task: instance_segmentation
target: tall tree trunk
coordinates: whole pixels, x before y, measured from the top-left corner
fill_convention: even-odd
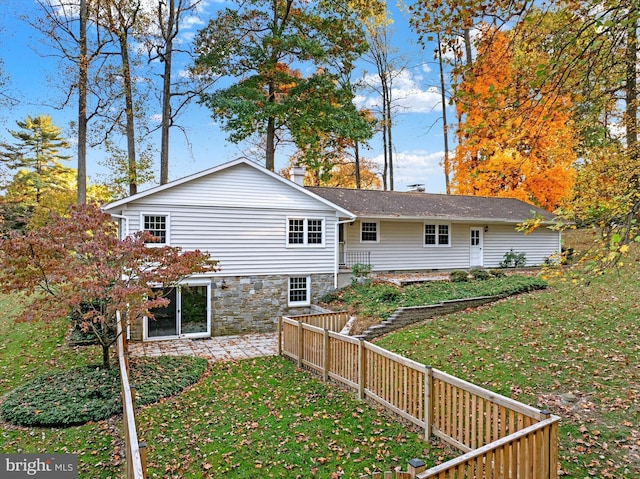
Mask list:
[[[438,48],[437,52],[438,56],[440,78],[441,98],[443,125],[444,147],[444,154],[443,163],[445,179],[446,194],[451,194],[450,183],[450,168],[449,155],[448,132],[448,127],[446,111],[446,99],[445,88],[444,71],[442,55],[442,50],[440,40],[440,35],[438,32],[437,36]]]
[[[472,48],[470,36],[470,28],[465,28],[463,32],[463,36],[465,49],[466,63],[467,67],[471,67],[473,62],[472,55]]]
[[[387,105],[387,121],[386,125],[387,131],[388,166],[389,170],[389,190],[394,191],[394,181],[393,158],[393,152],[392,129],[391,104],[391,95],[390,88],[387,88],[387,92],[388,94],[386,99]]]
[[[127,144],[128,164],[129,194],[133,195],[137,193],[137,168],[135,142],[135,130],[134,115],[133,92],[130,65],[128,51],[128,37],[126,33],[122,32],[118,37],[119,38],[120,50],[122,62],[122,72],[125,97],[126,130]]]
[[[266,156],[265,167],[271,171],[275,171],[275,118],[269,118],[267,123],[266,142]]]
[[[167,184],[169,176],[169,140],[171,121],[171,80],[174,30],[175,24],[175,0],[168,0],[168,4],[169,10],[167,14],[167,24],[163,34],[165,42],[163,59],[164,63],[162,95],[162,113],[161,136],[160,169],[160,184]],[[162,18],[159,18],[159,23],[162,24]]]
[[[88,13],[87,0],[80,0],[79,25],[79,42],[80,52],[78,82],[78,134],[77,157],[77,205],[86,204],[87,182],[87,168],[86,163],[87,141],[87,92],[88,70],[87,39],[87,23]]]
[[[361,177],[360,164],[359,147],[359,143],[357,140],[354,144],[354,158],[355,162],[354,166],[355,172],[355,179],[356,187],[357,189],[361,189]]]
[[[638,146],[638,94],[637,71],[638,40],[637,31],[638,22],[637,17],[638,13],[637,9],[631,9],[628,17],[630,22],[627,31],[627,40],[625,60],[626,66],[626,74],[625,97],[626,104],[625,119],[626,140],[630,163],[633,167],[637,171],[640,154]],[[640,173],[637,173],[633,176],[640,179]]]
[[[383,169],[383,188],[386,192],[388,188],[388,173],[389,169],[388,146],[389,142],[387,125],[390,120],[390,113],[388,109],[389,105],[387,101],[388,89],[387,78],[385,70],[379,65],[379,74],[381,82],[382,96],[382,122],[383,144],[383,156],[384,160]]]
[[[382,124],[383,144],[383,170],[382,174],[383,184],[383,188],[386,192],[388,183],[387,182],[388,167],[387,146],[387,131],[386,124],[387,120],[386,109],[386,104],[383,100]]]

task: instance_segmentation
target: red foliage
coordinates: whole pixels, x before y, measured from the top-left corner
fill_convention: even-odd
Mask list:
[[[122,240],[118,239],[116,226],[111,217],[94,206],[85,205],[73,209],[69,217],[54,217],[48,225],[24,234],[13,233],[7,238],[0,240],[0,290],[4,293],[19,291],[29,295],[31,302],[18,319],[25,320],[52,320],[73,314],[84,319],[83,328],[100,331],[102,324],[114,325],[116,311],[122,311],[130,321],[151,315],[150,309],[167,304],[167,300],[159,296],[154,288],[173,286],[192,274],[215,270],[216,262],[208,254],[198,251],[184,251],[176,247],[149,247],[144,243],[150,240],[149,233],[140,233]],[[87,311],[86,304],[99,301],[100,305]],[[102,337],[100,341],[105,348],[106,338]]]

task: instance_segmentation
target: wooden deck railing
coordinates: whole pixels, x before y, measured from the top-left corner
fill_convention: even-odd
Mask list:
[[[117,312],[117,347],[120,372],[122,394],[124,439],[126,454],[126,479],[144,479],[147,477],[146,472],[146,445],[139,442],[137,432],[135,418],[135,395],[129,382],[128,346],[126,337],[122,327],[120,312]]]
[[[291,318],[283,317],[279,325],[279,353],[321,374],[325,380],[331,378],[356,390],[362,399],[369,398],[423,429],[428,439],[433,434],[466,454],[437,467],[437,476],[433,468],[415,477],[462,478],[484,477],[527,478],[536,479],[557,478],[557,425],[558,417],[479,387],[438,370],[403,357],[372,344]],[[475,475],[479,467],[490,468],[493,475]]]

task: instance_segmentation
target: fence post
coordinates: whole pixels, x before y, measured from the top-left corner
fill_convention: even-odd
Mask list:
[[[301,368],[302,366],[303,350],[304,342],[304,338],[303,323],[300,321],[298,321],[298,367]]]
[[[147,478],[147,447],[146,442],[140,442],[139,445],[140,458],[142,467],[143,477],[145,479]]]
[[[359,373],[358,384],[359,398],[364,401],[365,397],[365,382],[366,374],[365,351],[364,340],[360,338],[359,342],[358,357],[358,367]]]
[[[548,463],[549,468],[548,475],[549,479],[558,479],[558,422],[555,422],[549,425],[549,444],[547,445]],[[541,412],[547,419],[551,417],[551,412],[548,410],[542,410]]]
[[[277,338],[278,342],[277,351],[278,356],[282,356],[282,329],[283,325],[281,316],[278,317],[277,328]]]
[[[425,381],[424,385],[425,389],[424,393],[425,397],[424,409],[425,417],[425,440],[429,441],[432,434],[433,410],[433,370],[431,365],[425,365]]]
[[[329,377],[330,361],[330,342],[329,331],[326,327],[324,330],[324,345],[323,349],[324,359],[323,374],[323,378],[324,382],[328,382]]]
[[[426,471],[426,464],[422,460],[418,458],[413,458],[408,463],[408,467],[407,471],[411,477],[411,478],[415,478],[417,474]]]

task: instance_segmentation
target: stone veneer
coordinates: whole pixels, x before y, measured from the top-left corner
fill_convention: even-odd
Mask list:
[[[273,276],[223,277],[216,277],[212,284],[212,336],[243,333],[248,332],[264,332],[275,331],[278,317],[285,315],[298,315],[310,312],[310,307],[300,307],[290,308],[287,303],[288,286],[289,276],[271,275]],[[334,289],[333,274],[318,274],[310,276],[311,286],[311,302],[318,302],[321,297]],[[224,279],[225,285],[221,287]]]
[[[277,318],[284,315],[298,315],[313,312],[312,307],[298,307],[290,308],[287,303],[288,286],[289,276],[273,275],[265,276],[218,276],[212,279],[211,288],[212,305],[211,322],[211,336],[217,336],[255,332],[268,332],[275,331],[277,326]],[[334,290],[334,274],[317,274],[310,275],[311,287],[311,303],[317,302],[326,294]],[[142,340],[142,321],[131,326],[131,340]]]

